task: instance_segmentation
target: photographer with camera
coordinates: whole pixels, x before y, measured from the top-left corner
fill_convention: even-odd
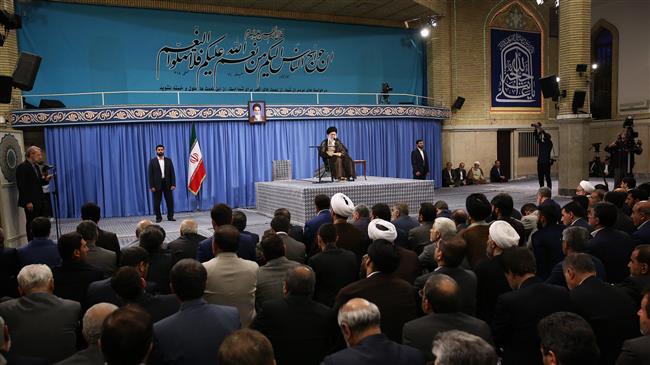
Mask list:
[[[534,138],[538,145],[538,150],[537,169],[540,188],[544,186],[544,179],[549,189],[552,189],[552,184],[550,174],[550,167],[556,161],[551,158],[551,152],[553,148],[553,144],[551,140],[551,135],[545,132],[540,122],[531,125],[534,129]]]
[[[615,187],[619,187],[624,176],[633,176],[634,159],[634,155],[640,155],[642,152],[642,141],[638,139],[638,132],[634,131],[633,124],[633,116],[628,116],[623,125],[624,130],[618,135],[616,140],[604,148],[606,152],[610,153],[610,163],[613,167]]]

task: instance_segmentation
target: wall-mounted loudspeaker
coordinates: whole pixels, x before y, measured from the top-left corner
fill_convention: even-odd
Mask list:
[[[49,109],[64,108],[66,107],[64,103],[58,100],[52,99],[41,99],[39,106],[40,109]]]
[[[21,53],[15,70],[13,76],[14,86],[24,91],[31,91],[34,85],[35,80],[41,61],[41,57],[39,56],[27,53]]]
[[[460,110],[462,107],[465,101],[465,98],[460,96],[459,95],[453,104],[451,109],[456,110]]]
[[[559,86],[557,80],[556,75],[552,75],[539,79],[543,96],[546,98],[553,98],[554,101],[557,101],[559,94],[560,96]]]

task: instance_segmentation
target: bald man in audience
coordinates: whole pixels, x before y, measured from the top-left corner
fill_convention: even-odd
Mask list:
[[[206,239],[205,236],[198,234],[198,224],[193,219],[184,219],[180,225],[180,237],[167,245],[167,250],[171,253],[173,262],[174,263],[186,258],[196,258],[198,247],[200,242]]]
[[[489,343],[492,343],[492,337],[488,324],[461,311],[462,294],[459,284],[452,278],[444,274],[440,274],[429,277],[422,291],[422,309],[426,316],[407,322],[403,329],[403,343],[414,347],[420,350],[427,361],[434,361],[431,351],[431,344],[436,335],[443,332],[455,329],[479,336]]]
[[[434,220],[429,232],[429,244],[423,248],[422,252],[418,257],[421,266],[425,269],[431,272],[438,266],[435,257],[435,250],[439,242],[444,239],[449,240],[456,236],[457,230],[455,223],[451,219],[443,217],[439,217]]]
[[[645,244],[650,244],[650,224],[647,224],[648,220],[650,220],[650,201],[644,200],[646,201],[640,201],[633,206],[631,217],[633,222],[637,229],[631,236],[633,241],[634,245]]]
[[[145,228],[154,224],[151,220],[145,219],[140,221],[139,221],[136,226],[135,233],[135,239],[126,245],[126,247],[136,246],[139,245],[139,238],[140,234],[144,231]]]
[[[413,365],[424,364],[424,358],[417,349],[396,343],[383,334],[380,325],[380,312],[378,307],[373,303],[361,298],[353,298],[345,303],[340,309],[338,315],[338,323],[348,348],[327,356],[320,365]]]
[[[76,332],[81,314],[81,307],[79,303],[71,300],[63,299],[53,295],[54,283],[52,272],[47,265],[28,265],[21,269],[18,275],[19,290],[21,297],[0,303],[0,315],[11,330],[12,352],[17,355],[35,357],[44,359],[51,363],[63,360],[76,352]]]
[[[82,333],[88,345],[87,348],[78,352],[72,356],[56,364],[57,365],[104,365],[104,358],[98,345],[98,341],[101,335],[102,325],[106,317],[119,307],[109,303],[99,303],[89,308],[84,315],[83,320],[83,329]]]

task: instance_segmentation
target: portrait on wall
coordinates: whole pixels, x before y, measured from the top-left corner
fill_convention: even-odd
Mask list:
[[[248,109],[249,121],[251,124],[256,123],[262,123],[266,122],[266,109],[264,101],[248,101]]]

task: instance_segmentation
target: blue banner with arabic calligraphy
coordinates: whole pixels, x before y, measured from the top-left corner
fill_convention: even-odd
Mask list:
[[[23,26],[18,32],[19,50],[41,55],[43,59],[32,94],[69,93],[104,91],[182,91],[186,103],[231,104],[244,104],[250,95],[215,95],[191,96],[187,92],[198,91],[262,92],[310,92],[375,93],[380,91],[382,82],[388,82],[396,93],[425,95],[425,51],[421,39],[410,30],[276,19],[59,3],[36,1],[17,2],[17,12],[23,16]],[[107,104],[132,103],[177,103],[176,95],[161,94],[105,94]],[[265,98],[270,103],[315,103],[314,99],[296,99],[288,95]],[[63,100],[69,106],[98,104],[97,95]],[[334,100],[320,100],[320,103],[334,103]],[[367,102],[376,102],[374,97]]]
[[[521,109],[519,108],[536,109],[541,108],[542,102],[541,87],[539,81],[541,76],[542,58],[541,37],[540,33],[495,29],[491,29],[491,108]]]

